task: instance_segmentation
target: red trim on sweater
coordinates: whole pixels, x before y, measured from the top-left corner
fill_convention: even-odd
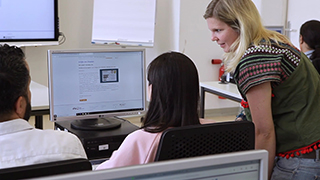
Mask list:
[[[249,108],[249,106],[248,102],[247,102],[242,99],[241,102],[241,106],[244,108]]]
[[[288,160],[289,158],[290,157],[300,156],[302,154],[306,154],[312,152],[312,151],[317,149],[320,148],[320,140],[319,140],[314,143],[310,145],[294,150],[281,153],[279,153],[276,155],[282,157],[286,157]]]

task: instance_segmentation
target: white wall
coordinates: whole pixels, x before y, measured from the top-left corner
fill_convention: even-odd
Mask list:
[[[319,9],[320,5],[320,0],[303,0],[303,4],[301,0],[252,0],[257,7],[261,15],[263,22],[265,26],[285,26],[286,28],[285,34],[289,37],[292,43],[298,48],[300,48],[299,45],[300,28],[303,23],[309,20],[320,20],[320,13]]]
[[[261,16],[263,25],[268,26],[284,26],[286,22],[287,6],[287,1],[289,0],[252,0],[255,4]]]
[[[286,19],[290,22],[290,26],[289,28],[293,31],[289,32],[289,37],[291,41],[296,47],[300,48],[299,45],[300,28],[302,24],[309,20],[320,20],[320,13],[319,9],[320,5],[320,1],[318,0],[304,0],[303,3],[299,0],[288,0],[288,19]]]
[[[193,59],[199,71],[200,81],[209,81],[218,80],[218,73],[219,65],[211,65],[211,59],[216,58],[221,58],[223,53],[220,47],[210,41],[210,33],[207,27],[206,22],[202,17],[205,11],[206,7],[210,0],[157,0],[156,28],[155,29],[155,42],[153,48],[147,48],[146,52],[147,64],[158,55],[164,52],[171,50],[179,51],[183,52]],[[47,68],[47,49],[72,49],[95,48],[116,48],[107,46],[91,44],[91,32],[93,9],[93,0],[58,0],[59,8],[60,31],[64,33],[67,39],[64,44],[57,46],[27,47],[24,48],[28,62],[30,67],[32,80],[47,86],[48,85]],[[227,107],[238,107],[238,104],[228,100],[219,100],[216,96],[208,94],[206,99],[206,109],[213,109]]]
[[[210,40],[211,35],[209,30],[208,30],[206,21],[203,17],[207,6],[211,0],[181,0],[180,9],[179,50],[183,52],[193,59],[198,69],[200,81],[214,81],[218,80],[218,77],[220,65],[211,65],[211,59],[221,59],[224,52],[217,44],[217,43]],[[218,99],[218,97],[214,95],[207,93],[205,105],[206,109],[213,109],[233,107],[239,107],[239,103],[234,102],[226,99]]]

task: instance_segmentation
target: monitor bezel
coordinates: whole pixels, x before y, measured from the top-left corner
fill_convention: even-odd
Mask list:
[[[259,160],[259,180],[267,180],[268,174],[268,151],[264,150],[249,150],[247,151],[243,151],[228,153],[187,158],[164,161],[138,165],[129,166],[117,168],[107,169],[95,171],[84,172],[72,173],[64,175],[48,176],[45,180],[80,180],[93,179],[97,180],[110,179],[131,179],[136,176],[165,173],[171,171],[186,171],[189,169],[212,166],[220,166],[233,163],[253,161]],[[182,179],[191,179],[189,177]]]
[[[47,55],[48,55],[47,60],[48,58],[48,82],[49,106],[50,112],[49,117],[50,121],[55,122],[67,121],[78,120],[87,119],[98,118],[117,117],[130,116],[141,115],[145,113],[146,111],[146,103],[147,105],[146,98],[146,69],[145,71],[146,54],[145,49],[78,49],[70,50],[72,49],[64,50],[59,49],[61,50],[54,49],[56,50],[48,50]],[[53,90],[53,86],[52,84],[53,82],[51,74],[52,72],[52,54],[59,53],[100,53],[103,52],[142,52],[142,72],[143,78],[142,76],[143,81],[142,83],[143,89],[142,94],[143,100],[143,106],[141,110],[127,110],[115,112],[108,112],[96,114],[83,115],[63,117],[58,117],[54,118],[54,110],[53,103],[54,103],[52,95]]]

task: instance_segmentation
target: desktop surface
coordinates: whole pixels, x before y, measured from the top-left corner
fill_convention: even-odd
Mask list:
[[[33,111],[38,110],[49,110],[49,104],[48,91],[48,87],[45,86],[33,81],[31,81],[30,86],[30,90],[32,95],[31,98],[31,106]]]
[[[242,101],[242,97],[237,88],[237,85],[233,83],[222,83],[219,81],[210,81],[206,82],[200,82],[201,91],[200,92],[200,117],[203,118],[204,118],[205,105],[205,94],[206,92],[214,94],[231,100],[239,103]]]
[[[48,91],[48,87],[45,86],[40,84],[33,81],[31,81],[30,86],[30,90],[32,95],[31,98],[31,115],[34,116],[35,116],[35,127],[41,129],[43,128],[43,115],[45,115],[49,114],[49,104]]]
[[[233,100],[237,102],[241,102],[242,97],[241,96],[237,88],[237,85],[232,83],[230,83],[224,84],[219,81],[210,81],[208,82],[200,82],[200,86],[203,88],[206,88],[209,92],[212,91],[214,92],[210,92],[218,95],[221,95],[217,93],[223,93],[228,99]]]

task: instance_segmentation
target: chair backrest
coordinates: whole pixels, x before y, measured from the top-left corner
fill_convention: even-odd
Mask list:
[[[155,160],[158,161],[191,157],[206,155],[223,153],[241,151],[254,149],[255,139],[254,123],[247,121],[236,121],[232,122],[227,122],[198,125],[189,126],[173,128],[168,129],[164,131],[161,137]]]
[[[89,160],[81,158],[77,158],[79,159],[74,159],[59,161],[44,163],[25,166],[14,167],[10,168],[0,169],[0,179],[12,180],[19,179],[33,178],[46,176],[60,174],[75,172],[81,171],[92,170],[92,166]]]

